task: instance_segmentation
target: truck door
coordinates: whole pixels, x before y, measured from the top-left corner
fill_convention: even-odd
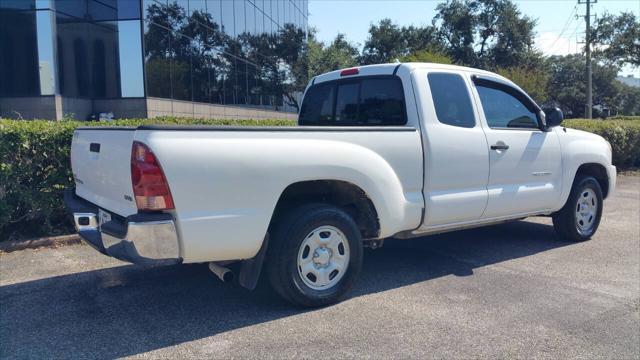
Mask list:
[[[413,76],[414,87],[419,95],[422,125],[425,176],[424,181],[425,213],[422,227],[428,227],[475,220],[481,218],[487,202],[487,191],[486,187],[489,174],[489,163],[486,138],[470,97],[470,81],[458,72],[438,71],[416,71]]]
[[[556,133],[541,130],[538,115],[539,109],[528,96],[520,90],[501,80],[474,76],[474,95],[481,110],[481,116],[489,147],[488,151],[490,168],[488,186],[488,204],[482,218],[491,218],[516,215],[548,210],[556,203],[561,190],[561,179],[562,173],[560,144]]]

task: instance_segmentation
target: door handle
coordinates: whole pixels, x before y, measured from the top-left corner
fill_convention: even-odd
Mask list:
[[[503,143],[502,144],[498,143],[498,144],[491,145],[491,150],[508,150],[509,148],[509,146]]]

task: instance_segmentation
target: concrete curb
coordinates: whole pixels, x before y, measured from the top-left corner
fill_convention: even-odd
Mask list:
[[[28,249],[34,249],[42,247],[56,247],[81,243],[81,240],[78,234],[73,234],[69,235],[65,235],[52,237],[46,237],[28,240],[24,240],[5,242],[0,242],[0,252],[6,252],[6,253]]]

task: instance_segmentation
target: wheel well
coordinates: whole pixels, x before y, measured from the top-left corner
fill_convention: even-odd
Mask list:
[[[349,182],[333,180],[316,180],[295,183],[290,185],[284,190],[279,199],[274,211],[271,223],[272,224],[290,209],[306,204],[313,203],[324,203],[333,205],[342,209],[352,216],[359,228],[364,239],[377,237],[380,229],[377,213],[373,204],[364,191],[357,186]]]
[[[584,175],[593,176],[598,182],[603,192],[603,198],[607,197],[609,189],[609,185],[608,176],[605,167],[600,164],[594,163],[587,163],[581,165],[578,169],[576,175],[576,179],[580,175]]]

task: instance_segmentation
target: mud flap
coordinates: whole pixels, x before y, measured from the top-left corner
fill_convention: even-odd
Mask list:
[[[269,236],[267,232],[261,247],[259,251],[254,258],[248,259],[242,261],[241,267],[238,279],[239,284],[243,287],[249,290],[253,290],[256,288],[261,272],[268,245]]]

